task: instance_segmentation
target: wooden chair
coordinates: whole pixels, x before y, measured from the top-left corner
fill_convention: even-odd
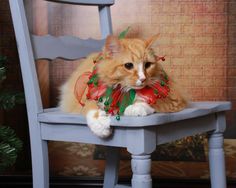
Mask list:
[[[157,113],[144,117],[122,117],[119,122],[113,116],[111,124],[114,129],[114,133],[112,137],[108,139],[101,139],[91,133],[83,116],[63,113],[56,108],[48,109],[43,109],[37,77],[35,65],[35,59],[53,59],[58,57],[62,57],[68,59],[77,59],[85,56],[91,52],[100,50],[104,43],[104,40],[99,41],[90,39],[88,40],[83,40],[73,37],[33,36],[29,34],[24,7],[23,0],[9,0],[14,26],[23,78],[27,108],[30,133],[31,150],[32,156],[33,188],[49,188],[48,150],[47,145],[48,141],[63,141],[87,143],[108,146],[104,183],[104,188],[124,188],[129,186],[117,185],[119,160],[119,148],[124,147],[131,153],[132,157],[131,163],[133,175],[132,178],[132,188],[152,188],[152,181],[150,173],[151,167],[151,153],[155,150],[157,145],[173,141],[184,137],[207,132],[209,136],[209,151],[210,175],[212,188],[226,188],[225,166],[223,146],[223,133],[226,127],[225,118],[225,111],[231,108],[230,102],[194,102],[186,109],[177,113]],[[103,39],[112,32],[110,10],[110,6],[114,4],[114,0],[50,0],[59,3],[66,3],[78,5],[89,5],[98,6],[99,11],[101,31]]]

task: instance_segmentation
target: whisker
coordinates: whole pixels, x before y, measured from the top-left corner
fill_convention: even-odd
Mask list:
[[[148,82],[148,85],[155,85],[157,81],[150,80],[150,82]]]
[[[149,80],[151,80],[160,81],[160,77],[153,77],[149,78]]]

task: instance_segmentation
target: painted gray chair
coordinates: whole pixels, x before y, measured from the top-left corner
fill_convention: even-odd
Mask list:
[[[33,179],[33,188],[49,188],[48,151],[47,142],[51,140],[56,141],[62,141],[77,142],[109,146],[107,156],[104,184],[104,188],[124,188],[129,186],[117,185],[119,160],[119,147],[125,147],[132,155],[131,165],[133,174],[132,179],[132,188],[152,188],[152,181],[150,173],[151,167],[151,153],[155,150],[157,145],[173,141],[180,138],[201,133],[207,132],[209,136],[209,156],[211,180],[212,188],[226,188],[225,167],[223,144],[223,133],[225,129],[225,111],[230,109],[230,102],[194,102],[186,109],[177,113],[158,113],[143,117],[123,117],[118,122],[114,117],[111,124],[114,129],[114,135],[110,138],[105,140],[99,138],[92,134],[86,124],[85,118],[79,115],[62,113],[57,108],[49,109],[43,109],[42,104],[34,61],[41,58],[52,59],[59,57],[63,57],[67,59],[75,59],[83,57],[93,51],[99,51],[104,42],[90,39],[86,40],[77,39],[72,37],[58,37],[46,36],[42,37],[29,35],[23,3],[23,0],[9,0],[10,4],[16,37],[20,60],[26,98],[30,135],[32,157]],[[59,3],[68,3],[82,5],[91,5],[98,6],[100,18],[102,37],[104,38],[112,32],[110,12],[110,6],[114,4],[114,0],[50,0]]]

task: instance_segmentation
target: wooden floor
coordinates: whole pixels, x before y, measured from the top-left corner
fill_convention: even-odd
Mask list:
[[[170,185],[168,186],[169,185],[163,186],[153,186],[153,188],[211,188],[210,186],[200,185],[195,185],[187,184],[183,186]],[[51,186],[50,184],[50,188],[102,188],[102,186],[94,185],[74,185],[70,186],[66,185],[55,185]],[[32,185],[1,185],[1,188],[32,188]],[[236,185],[231,185],[233,186],[227,186],[227,188],[236,188]]]
[[[91,178],[85,177],[81,178],[75,177],[54,177],[50,178],[50,188],[102,188],[103,182],[102,178]],[[155,179],[154,177],[153,184],[153,188],[211,188],[209,180],[198,180],[170,179]],[[20,175],[12,176],[1,176],[0,174],[0,188],[32,188],[32,177],[30,176],[18,176]],[[228,183],[227,188],[236,188],[236,180],[227,180]],[[123,178],[118,182],[122,184],[129,185],[130,183],[130,179],[126,178]]]

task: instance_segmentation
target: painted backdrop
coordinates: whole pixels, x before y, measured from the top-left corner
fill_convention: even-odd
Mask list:
[[[170,0],[116,0],[116,4],[111,9],[113,21],[114,34],[117,35],[128,26],[132,27],[127,37],[137,37],[146,38],[157,33],[161,36],[155,49],[159,54],[166,55],[166,60],[163,65],[175,80],[181,83],[191,100],[229,100],[233,102],[233,110],[227,114],[227,122],[228,128],[225,143],[226,152],[227,174],[229,178],[236,179],[236,125],[236,64],[235,60],[236,54],[236,2],[232,0],[180,0],[176,1]],[[41,35],[47,34],[56,35],[73,35],[85,38],[92,36],[99,39],[100,35],[97,9],[93,7],[82,7],[67,5],[62,6],[55,3],[48,3],[43,0],[26,0],[28,18],[31,32]],[[171,145],[159,151],[166,152],[153,156],[154,161],[152,171],[153,176],[179,178],[208,178],[207,147],[206,141],[202,138],[199,144],[197,140],[187,140],[187,143],[191,143],[187,149],[183,141],[175,145],[175,155],[169,156]],[[67,176],[75,175],[96,176],[101,176],[104,168],[103,149],[92,145],[58,142],[51,142],[49,149],[51,174]],[[37,62],[38,73],[45,107],[57,105],[58,88],[74,69],[79,62],[75,61],[70,63],[57,59],[55,63],[44,61]],[[17,57],[16,49],[10,45],[12,39],[7,41],[8,37],[13,36],[11,21],[9,14],[8,0],[2,0],[0,6],[2,10],[0,18],[0,22],[4,27],[0,28],[1,33],[0,46],[1,52],[11,57]],[[124,176],[130,176],[130,165],[127,160],[129,156],[126,151],[122,151],[123,159],[121,163],[120,174]],[[30,173],[30,167],[24,168],[19,165],[21,158],[18,164],[10,173]],[[13,70],[9,70],[14,83],[18,83]],[[18,126],[18,131],[27,141],[27,135]],[[29,150],[26,146],[25,153],[26,157]],[[0,117],[5,116],[0,113]],[[192,148],[192,146],[202,146]]]

